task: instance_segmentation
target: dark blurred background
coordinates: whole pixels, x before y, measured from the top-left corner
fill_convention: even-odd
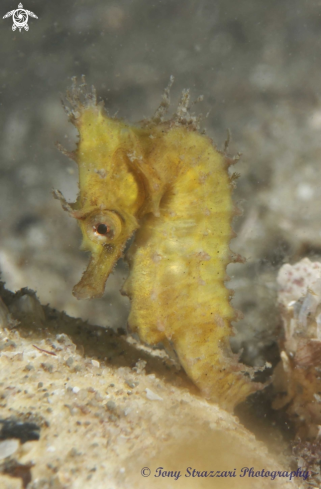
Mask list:
[[[8,288],[14,290],[27,286],[37,291],[41,301],[97,324],[116,328],[125,326],[130,303],[118,293],[128,270],[121,262],[107,284],[105,296],[99,300],[78,302],[70,293],[85,267],[88,257],[79,251],[80,235],[77,225],[51,196],[52,187],[60,189],[68,200],[74,200],[77,193],[77,166],[54,148],[57,140],[69,150],[75,146],[76,134],[61,106],[60,99],[70,85],[72,76],[85,74],[88,83],[93,84],[110,113],[133,122],[152,115],[172,74],[176,78],[171,94],[173,110],[182,89],[190,88],[193,99],[204,94],[204,101],[194,109],[207,115],[203,125],[219,148],[223,148],[228,128],[232,135],[230,153],[242,152],[243,156],[236,169],[241,175],[235,195],[236,202],[241,202],[245,214],[234,223],[239,235],[231,245],[234,250],[246,256],[246,265],[229,265],[230,287],[236,290],[234,303],[246,316],[238,325],[239,333],[234,342],[235,348],[244,347],[244,359],[261,364],[274,340],[278,325],[275,277],[280,265],[307,256],[317,260],[321,254],[321,137],[321,68],[321,5],[320,1],[276,0],[216,0],[139,0],[98,1],[24,0],[23,7],[35,13],[39,19],[29,18],[29,31],[12,31],[12,18],[0,20],[1,153],[0,164],[0,267]],[[0,16],[18,7],[19,0],[2,0]]]

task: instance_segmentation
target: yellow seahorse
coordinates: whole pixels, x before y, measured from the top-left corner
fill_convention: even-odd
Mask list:
[[[78,163],[80,191],[76,203],[68,204],[57,190],[54,195],[61,200],[64,208],[79,222],[83,236],[82,249],[91,252],[91,259],[87,269],[72,293],[79,299],[98,297],[103,293],[106,281],[122,253],[128,239],[136,233],[127,255],[130,273],[122,291],[131,298],[131,310],[128,322],[130,329],[138,333],[142,341],[150,345],[162,342],[174,349],[185,371],[208,399],[215,401],[229,410],[258,388],[249,378],[250,369],[237,362],[239,358],[230,351],[229,338],[233,335],[231,321],[236,320],[236,314],[230,303],[232,291],[225,287],[227,263],[241,260],[229,250],[229,243],[234,234],[230,224],[236,212],[232,199],[233,175],[229,177],[228,166],[234,162],[216,149],[209,138],[199,132],[199,120],[188,111],[189,93],[184,91],[176,113],[171,119],[165,120],[164,116],[169,105],[169,86],[165,91],[162,103],[151,120],[145,121],[139,126],[132,126],[120,120],[107,116],[101,104],[97,104],[94,89],[88,90],[85,83],[77,87],[75,79],[72,89],[67,95],[70,106],[67,110],[71,121],[78,129],[80,137],[76,152],[67,154]]]

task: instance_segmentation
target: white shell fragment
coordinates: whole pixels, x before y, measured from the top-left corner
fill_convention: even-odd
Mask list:
[[[2,460],[14,454],[19,448],[20,444],[18,440],[16,439],[6,439],[8,440],[0,441],[0,460]]]
[[[145,389],[146,393],[146,397],[150,400],[164,401],[163,400],[163,398],[158,395],[154,392],[148,388]]]

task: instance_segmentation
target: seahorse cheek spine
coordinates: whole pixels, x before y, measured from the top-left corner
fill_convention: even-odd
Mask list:
[[[83,247],[93,253],[88,268],[74,290],[76,297],[85,298],[101,295],[106,281],[130,237],[136,231],[135,237],[127,255],[131,272],[122,290],[130,297],[132,304],[128,322],[131,329],[138,332],[142,341],[152,345],[160,342],[167,343],[175,350],[184,369],[207,398],[218,402],[227,409],[231,409],[258,388],[242,372],[251,370],[240,364],[230,350],[229,339],[232,335],[231,321],[235,320],[236,315],[229,301],[231,293],[225,286],[227,264],[239,258],[229,250],[229,243],[234,234],[230,224],[235,213],[232,198],[232,178],[228,175],[226,158],[214,148],[210,139],[198,133],[193,125],[178,117],[165,122],[155,122],[155,118],[141,127],[131,127],[121,121],[107,117],[95,103],[81,104],[76,96],[71,100],[74,110],[71,118],[79,129],[80,141],[75,156],[79,166],[80,193],[76,203],[69,205],[58,195],[69,212],[79,220],[83,235]],[[119,230],[108,240],[102,241],[96,232],[92,236],[91,223],[96,222],[101,214],[113,228]]]

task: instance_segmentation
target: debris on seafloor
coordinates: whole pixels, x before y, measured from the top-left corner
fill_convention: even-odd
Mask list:
[[[5,314],[11,313],[15,321],[0,328],[0,489],[141,489],[155,487],[186,488],[279,489],[293,489],[301,487],[303,475],[291,475],[286,459],[272,456],[263,445],[230,414],[200,397],[195,387],[171,359],[152,350],[138,348],[125,337],[110,330],[88,325],[79,319],[72,318],[47,306],[42,307],[32,290],[24,289],[14,294],[4,289],[0,283],[0,293]],[[267,475],[254,477],[242,469],[247,468],[261,472],[263,468]],[[176,479],[169,475],[179,470],[182,475]],[[163,467],[162,478],[157,477],[159,467]],[[194,471],[202,476],[187,476]],[[223,475],[212,478],[215,472]]]

